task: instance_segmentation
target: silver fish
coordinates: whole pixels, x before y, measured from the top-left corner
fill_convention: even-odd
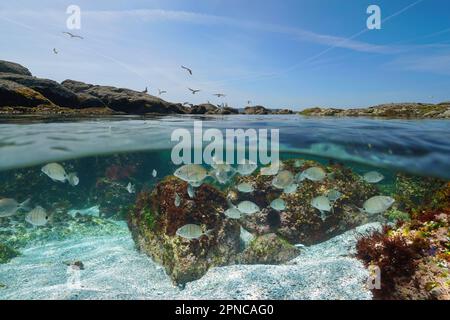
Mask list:
[[[28,206],[30,199],[28,199],[23,202],[19,204],[15,199],[5,198],[1,199],[0,200],[0,218],[10,217],[11,216],[15,215],[18,210],[31,210]]]
[[[206,169],[200,165],[194,164],[186,164],[188,165],[184,165],[176,170],[174,174],[177,177],[182,180],[192,184],[194,183],[198,183],[204,180],[208,175]]]
[[[369,183],[374,184],[381,182],[385,177],[380,173],[376,171],[372,171],[365,173],[363,176],[363,180],[364,180]]]
[[[297,181],[300,182],[306,179],[316,182],[321,181],[325,179],[327,175],[325,171],[325,170],[320,167],[311,167],[296,176]]]
[[[37,206],[25,216],[25,221],[33,225],[34,226],[45,226],[48,222],[50,217],[49,216],[45,209],[39,206]]]
[[[215,169],[211,172],[211,176],[217,180],[220,184],[225,184],[229,182],[232,179],[236,172],[232,167],[231,170],[226,170],[228,169],[223,170],[219,169]]]
[[[204,235],[208,236],[212,231],[212,230],[206,231],[208,232],[203,232],[202,228],[200,226],[193,224],[187,224],[177,229],[176,234],[177,235],[183,238],[190,240],[198,239]]]
[[[296,192],[299,186],[299,185],[294,183],[288,186],[289,187],[284,188],[283,192],[286,194],[292,194]]]
[[[286,204],[284,200],[280,198],[273,200],[270,205],[270,207],[277,211],[282,211],[286,209]]]
[[[56,163],[49,163],[41,168],[41,171],[49,177],[55,182],[62,182],[64,183],[67,179],[67,174],[65,170],[60,164]]]
[[[341,198],[343,195],[342,193],[337,190],[333,189],[327,192],[327,198],[332,202],[334,202]]]
[[[395,202],[395,199],[392,198],[388,196],[375,196],[371,198],[364,202],[363,207],[364,208],[360,209],[362,212],[370,214],[380,214],[384,212],[390,208]]]
[[[190,198],[193,199],[195,196],[195,192],[194,187],[190,184],[188,184],[187,192]]]
[[[275,176],[275,177],[272,182],[272,184],[275,188],[279,189],[283,189],[293,184],[294,180],[294,176],[293,175],[290,171],[285,170],[280,172]]]
[[[135,185],[131,184],[131,182],[129,182],[126,188],[127,191],[131,194],[135,193]]]
[[[250,201],[243,201],[238,204],[237,208],[241,213],[248,214],[253,214],[260,211],[260,208],[254,203]]]
[[[174,203],[176,207],[179,207],[181,203],[181,199],[179,195],[177,194],[179,193],[175,193],[175,198]]]
[[[320,211],[322,220],[325,220],[326,216],[326,214],[324,213],[332,211],[332,207],[330,201],[327,197],[323,196],[319,196],[312,199],[311,202],[312,207],[313,207]]]
[[[279,171],[282,170],[282,169],[284,165],[282,162],[283,161],[277,161],[266,167],[261,168],[260,172],[262,176],[263,175],[272,176],[278,174]]]
[[[240,219],[241,217],[241,212],[236,208],[229,208],[224,212],[225,216],[226,216],[231,219]]]
[[[79,178],[76,173],[73,172],[73,173],[68,174],[67,176],[67,180],[71,186],[76,186],[78,185],[80,181]]]
[[[155,177],[157,176],[157,172],[154,168],[152,172],[152,177],[156,178]]]
[[[247,183],[242,183],[236,186],[237,190],[242,193],[250,193],[254,191],[254,187],[251,184]]]
[[[305,162],[304,160],[297,159],[296,161],[295,159],[294,166],[294,167],[298,168],[302,166]]]
[[[240,175],[245,176],[251,175],[257,168],[258,167],[256,163],[250,160],[246,160],[248,159],[245,160],[241,162],[243,163],[238,164],[237,171]]]

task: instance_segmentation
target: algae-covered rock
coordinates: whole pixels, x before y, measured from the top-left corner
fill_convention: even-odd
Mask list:
[[[204,275],[209,268],[229,264],[234,261],[240,246],[240,226],[236,221],[228,219],[223,214],[227,207],[225,196],[213,186],[204,184],[196,190],[195,196],[192,200],[187,193],[188,184],[170,175],[156,186],[152,193],[142,192],[138,197],[136,204],[129,214],[129,225],[138,248],[149,255],[157,262],[163,265],[175,284],[182,284],[199,278]],[[201,226],[206,234],[197,239],[190,240],[182,238],[176,235],[176,230],[187,224],[195,224]],[[179,207],[174,203],[177,194],[180,200]]]
[[[251,241],[247,249],[240,254],[239,261],[242,264],[278,264],[286,262],[294,258],[300,254],[300,250],[285,240],[273,233],[269,233],[258,237]]]
[[[0,243],[0,264],[9,262],[11,259],[19,255],[19,252],[12,248],[4,244]]]
[[[358,209],[362,207],[364,201],[375,195],[379,194],[377,187],[364,181],[350,169],[338,164],[325,166],[313,161],[304,161],[299,165],[295,166],[295,160],[283,161],[284,169],[296,174],[315,166],[320,167],[326,171],[327,177],[322,181],[313,181],[305,180],[300,182],[296,191],[288,194],[272,186],[273,176],[268,176],[257,174],[247,177],[238,177],[238,183],[243,182],[251,183],[255,189],[254,193],[244,194],[231,191],[235,196],[234,201],[237,203],[241,201],[248,200],[255,202],[262,210],[258,213],[245,216],[241,221],[243,226],[249,231],[257,234],[276,233],[293,244],[301,243],[307,245],[318,243],[369,221],[369,217]],[[316,197],[327,194],[331,190],[339,191],[343,195],[333,203],[333,211],[328,213],[323,221],[320,211],[311,206],[311,200]],[[279,212],[270,207],[270,202],[279,197],[286,203],[286,209]]]

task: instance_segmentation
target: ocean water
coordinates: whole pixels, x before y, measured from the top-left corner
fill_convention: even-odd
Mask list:
[[[201,121],[204,130],[214,128],[223,132],[227,129],[279,129],[280,156],[283,161],[294,159],[310,160],[324,166],[339,165],[359,175],[372,171],[380,172],[386,178],[375,186],[380,194],[394,197],[396,179],[400,174],[422,179],[450,180],[450,124],[444,120],[387,120],[356,118],[306,118],[295,115],[283,116],[165,117],[114,117],[95,119],[65,119],[26,117],[0,119],[0,198],[12,198],[20,202],[30,198],[32,205],[44,207],[52,217],[51,222],[40,228],[25,222],[27,211],[20,211],[14,216],[0,219],[0,243],[16,250],[20,254],[0,266],[0,299],[200,299],[205,297],[239,299],[371,299],[371,294],[365,285],[367,271],[353,256],[358,229],[377,228],[386,218],[381,215],[352,228],[335,232],[322,241],[305,245],[297,257],[279,265],[248,265],[238,264],[212,268],[204,276],[181,287],[174,285],[162,266],[137,249],[126,223],[128,209],[135,203],[137,195],[144,190],[150,191],[167,176],[172,175],[178,166],[171,162],[171,149],[177,143],[171,140],[172,131],[182,128],[192,132],[194,123]],[[43,165],[57,161],[69,172],[75,172],[81,182],[76,186],[53,181],[40,171]],[[83,261],[84,268],[78,273],[82,286],[70,286],[71,273],[67,261]],[[235,183],[231,181],[226,185],[217,187],[227,190]],[[135,187],[135,193],[127,189],[128,183]]]

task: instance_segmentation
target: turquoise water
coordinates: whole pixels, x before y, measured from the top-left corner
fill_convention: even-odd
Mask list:
[[[13,198],[20,202],[31,197],[32,204],[44,207],[54,216],[52,222],[43,227],[33,227],[25,222],[26,212],[19,212],[13,217],[0,220],[0,243],[16,250],[21,254],[7,263],[0,264],[0,298],[13,299],[80,299],[201,298],[207,297],[230,298],[304,299],[310,297],[325,299],[367,299],[372,296],[364,286],[365,270],[360,263],[352,258],[355,233],[334,232],[322,242],[313,244],[301,255],[290,262],[277,266],[260,265],[256,266],[239,265],[214,268],[201,278],[187,284],[185,289],[174,286],[160,265],[136,250],[126,223],[128,211],[141,191],[151,190],[179,167],[171,163],[170,152],[175,143],[169,138],[174,129],[185,128],[192,132],[194,121],[202,121],[203,128],[232,129],[279,129],[281,160],[295,159],[312,160],[325,166],[339,164],[359,175],[375,170],[383,174],[386,178],[375,186],[380,194],[393,196],[396,178],[400,174],[414,175],[420,179],[431,178],[450,180],[450,126],[448,121],[430,120],[398,120],[315,118],[305,118],[295,115],[283,116],[169,117],[117,117],[96,119],[12,118],[0,119],[0,198]],[[41,166],[51,162],[58,162],[69,172],[76,172],[81,181],[77,186],[55,182],[41,172]],[[67,288],[67,260],[82,260],[85,266],[80,275],[86,282],[84,288]],[[377,224],[384,221],[382,216],[364,222]],[[130,183],[136,188],[136,192],[129,192],[126,187]],[[269,274],[272,285],[264,281],[264,274]],[[233,184],[232,180],[227,186],[215,185],[224,190]],[[221,296],[219,292],[229,292],[230,296]],[[321,283],[322,289],[314,287],[314,283]],[[300,286],[295,293],[291,288],[296,285]]]

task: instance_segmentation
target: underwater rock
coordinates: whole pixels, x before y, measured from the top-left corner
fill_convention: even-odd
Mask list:
[[[337,164],[329,166],[323,166],[313,161],[303,161],[300,166],[295,167],[295,160],[283,161],[284,170],[288,170],[295,175],[311,167],[318,166],[322,168],[328,173],[328,177],[322,181],[315,182],[307,180],[303,181],[294,193],[286,194],[272,186],[273,176],[265,176],[258,173],[248,177],[238,177],[238,183],[246,182],[254,185],[255,191],[251,194],[238,194],[235,202],[250,200],[256,203],[262,210],[258,213],[246,216],[241,221],[243,227],[255,234],[276,233],[293,244],[301,243],[307,245],[318,243],[369,221],[369,217],[358,210],[365,201],[379,192],[376,186],[368,184],[350,169]],[[325,220],[322,220],[320,211],[311,206],[311,200],[318,196],[327,194],[331,190],[337,190],[344,195],[333,203],[333,211],[327,214]],[[286,209],[278,212],[270,207],[270,202],[280,197],[286,204]]]
[[[188,183],[170,175],[159,183],[152,193],[146,192],[139,193],[136,205],[129,211],[129,226],[137,247],[165,267],[167,273],[175,284],[184,284],[199,278],[205,274],[209,268],[229,264],[233,262],[240,248],[240,225],[234,220],[225,218],[224,212],[227,208],[227,204],[224,194],[212,186],[205,184],[196,189],[195,196],[192,200],[187,193]],[[197,239],[190,240],[182,238],[176,235],[176,230],[187,224],[195,224],[201,226],[208,235],[204,235]],[[177,193],[180,198],[180,204],[177,208],[174,202]]]
[[[38,92],[43,96],[49,100],[56,105],[62,107],[74,108],[78,108],[79,104],[79,100],[76,94],[66,88],[55,81],[51,80],[16,74],[0,73],[0,79],[14,82]]]
[[[19,252],[12,248],[4,244],[0,243],[0,264],[6,263],[10,261],[13,258],[19,255]]]
[[[300,250],[285,240],[282,239],[274,233],[270,233],[258,237],[251,241],[247,249],[241,253],[238,259],[239,263],[244,264],[280,264],[288,261],[296,257],[300,254]]]

